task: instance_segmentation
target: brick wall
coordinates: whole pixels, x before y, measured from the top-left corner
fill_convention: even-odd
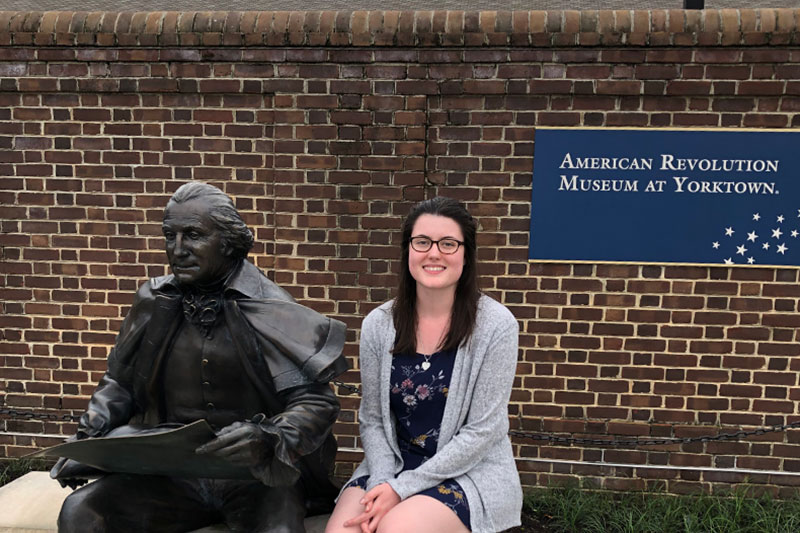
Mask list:
[[[214,182],[231,195],[258,237],[252,260],[302,302],[349,324],[347,352],[355,368],[360,318],[391,295],[397,269],[399,223],[412,203],[439,193],[462,199],[479,219],[482,286],[512,310],[521,324],[520,357],[510,411],[512,428],[568,436],[696,436],[799,420],[798,270],[787,269],[585,264],[528,264],[527,254],[533,150],[536,126],[749,127],[789,128],[800,125],[800,10],[522,12],[0,13],[0,164],[1,234],[0,400],[4,406],[60,416],[81,412],[105,367],[105,359],[138,284],[165,271],[159,222],[168,197],[185,180]],[[799,480],[800,431],[795,430],[731,442],[611,449],[594,446],[554,446],[514,437],[522,477],[528,485],[579,477],[589,486],[628,489],[665,484],[673,492],[722,486],[745,479],[786,495]],[[75,425],[59,420],[40,421],[0,415],[0,456],[17,456],[70,435]],[[354,396],[341,395],[343,410],[335,430],[342,447],[340,473],[346,473],[359,458]],[[344,380],[358,384],[358,371],[350,371]]]

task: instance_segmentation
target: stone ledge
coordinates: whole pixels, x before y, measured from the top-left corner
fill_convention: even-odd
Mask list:
[[[0,11],[0,46],[229,46],[444,47],[448,46],[471,47],[501,46],[520,47],[689,46],[782,46],[800,44],[800,9],[761,9],[686,10],[676,9],[637,10],[491,11],[299,11],[96,12],[76,11],[27,12]]]
[[[61,488],[59,484],[50,478],[48,472],[31,472],[0,488],[0,533],[57,533],[56,521],[63,501],[72,491],[68,488]],[[305,519],[306,533],[323,533],[329,515],[322,515]],[[225,526],[217,525],[196,530],[192,533],[221,533],[229,531]]]

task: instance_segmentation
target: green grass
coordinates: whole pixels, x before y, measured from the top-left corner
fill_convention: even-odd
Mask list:
[[[50,466],[45,460],[38,458],[36,459],[6,459],[0,460],[0,487],[32,471],[48,470]]]
[[[800,533],[800,497],[784,500],[778,500],[767,495],[754,497],[744,488],[725,496],[700,494],[695,496],[674,496],[661,493],[615,493],[600,491],[582,491],[573,487],[532,490],[525,495],[525,510],[547,526],[548,530],[559,533]]]

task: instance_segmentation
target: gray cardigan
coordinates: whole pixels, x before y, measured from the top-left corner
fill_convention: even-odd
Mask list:
[[[402,461],[396,438],[395,420],[390,411],[389,390],[392,356],[390,352],[395,336],[390,301],[373,310],[363,321],[360,342],[360,368],[363,393],[359,413],[360,431],[366,458],[351,477],[370,475],[367,490],[387,481],[401,498],[405,499],[448,478],[454,478],[464,490],[469,504],[472,532],[477,533],[492,533],[520,525],[522,492],[510,441],[507,435],[509,429],[507,407],[516,370],[519,331],[516,319],[503,305],[484,295],[479,300],[475,329],[471,337],[458,348],[442,421],[436,454],[417,468],[401,473]]]

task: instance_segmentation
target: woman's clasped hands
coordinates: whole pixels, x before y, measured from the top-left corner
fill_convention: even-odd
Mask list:
[[[374,533],[377,529],[380,520],[394,507],[400,503],[401,499],[394,490],[388,483],[382,483],[366,492],[360,502],[364,507],[364,512],[356,517],[348,520],[343,524],[345,527],[360,526],[362,533]]]

